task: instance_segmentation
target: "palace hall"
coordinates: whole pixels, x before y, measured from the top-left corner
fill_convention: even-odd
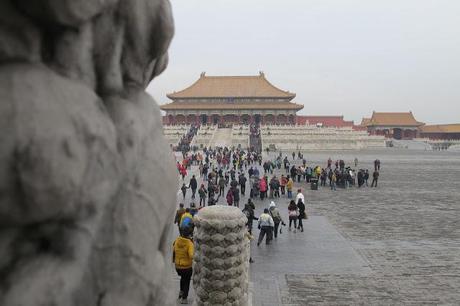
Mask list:
[[[401,139],[412,139],[417,137],[419,132],[419,128],[425,124],[416,120],[412,112],[375,112],[375,110],[370,118],[363,118],[361,126],[366,127],[370,135],[382,135],[388,138]]]
[[[182,90],[168,94],[167,97],[173,101],[159,107],[166,112],[164,119],[164,124],[215,124],[224,125],[258,123],[263,124],[296,124],[296,113],[303,108],[303,105],[292,102],[297,94],[282,90],[270,83],[262,72],[255,76],[208,76],[203,72],[197,81],[190,86]]]

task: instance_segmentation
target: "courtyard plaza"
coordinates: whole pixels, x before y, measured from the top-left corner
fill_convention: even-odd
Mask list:
[[[305,181],[295,182],[294,193],[300,187],[305,196],[308,220],[304,220],[305,232],[293,232],[282,226],[282,233],[269,245],[255,246],[259,231],[255,222],[253,230],[254,239],[251,243],[251,254],[254,261],[250,266],[251,305],[458,305],[460,301],[460,194],[458,179],[460,175],[460,158],[459,153],[386,149],[380,150],[329,152],[302,152],[309,166],[325,166],[329,156],[333,160],[342,159],[354,169],[354,158],[358,158],[358,168],[373,170],[373,162],[377,157],[382,162],[378,188],[367,187],[331,190],[328,186],[313,191]],[[286,224],[288,220],[287,208],[288,199],[284,196],[274,200]],[[256,216],[260,215],[272,199],[255,199]],[[193,166],[184,182],[188,183],[192,174],[196,174],[200,186],[202,179],[198,174],[197,166]],[[186,207],[190,205],[192,191],[188,190],[186,200],[182,201],[182,194],[178,192],[178,202],[184,202]],[[249,184],[247,184],[246,196],[240,199],[240,209],[244,207],[249,195]],[[264,154],[264,159],[275,159],[278,153]],[[279,177],[286,172],[283,168],[273,173]],[[221,197],[218,204],[226,206],[225,197]],[[291,152],[285,152],[291,163],[293,162]],[[178,276],[174,274],[175,283],[178,291]],[[296,158],[293,163],[300,166],[301,160]],[[193,302],[193,289],[188,299]],[[261,174],[264,170],[258,166]]]

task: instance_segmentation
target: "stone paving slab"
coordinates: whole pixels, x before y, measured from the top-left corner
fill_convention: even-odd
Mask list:
[[[327,220],[324,216],[310,216],[308,220],[304,220],[304,232],[296,231],[289,231],[287,226],[283,228],[283,233],[269,245],[261,244],[258,248],[254,240],[251,247],[252,256],[256,263],[252,265],[251,274],[255,278],[259,272],[288,273],[314,274],[319,273],[343,273],[366,274],[370,273],[371,271],[367,264],[354,250],[351,245]],[[256,234],[255,240],[257,239],[258,234]]]
[[[307,152],[305,156],[309,165],[323,165],[329,156],[334,160],[342,157],[349,163],[358,157],[359,167],[373,169],[372,161],[378,157],[382,162],[382,169],[378,188],[340,189],[335,192],[323,187],[316,191],[310,191],[306,183],[296,183],[294,188],[301,187],[306,197],[306,204],[310,219],[305,221],[305,233],[290,233],[284,228],[283,234],[270,246],[262,245],[258,248],[252,241],[252,253],[256,262],[251,265],[251,278],[254,296],[253,305],[460,305],[460,186],[458,182],[460,175],[460,154],[445,152],[430,152],[395,150],[379,151]],[[287,199],[276,200],[286,221],[287,219]],[[270,201],[256,200],[256,216],[260,214]],[[285,171],[274,171],[277,176]],[[191,201],[188,194],[185,204]],[[254,228],[255,238],[259,231]],[[244,203],[247,198],[242,198],[240,202]]]

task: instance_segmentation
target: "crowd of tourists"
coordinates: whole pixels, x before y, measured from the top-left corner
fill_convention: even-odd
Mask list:
[[[182,152],[183,154],[184,155],[192,149],[191,147],[191,143],[195,135],[197,134],[199,127],[198,125],[191,125],[190,128],[185,135],[183,135],[179,141],[178,145],[176,150]]]
[[[326,162],[324,167],[307,165],[307,161],[300,152],[292,152],[292,159],[280,153],[276,158],[263,161],[261,153],[250,150],[233,149],[225,148],[204,148],[202,152],[189,152],[185,154],[183,160],[177,163],[177,169],[183,181],[181,188],[183,201],[185,200],[188,190],[191,189],[191,204],[186,209],[181,202],[174,221],[178,227],[180,235],[174,243],[174,260],[177,272],[181,277],[180,293],[179,297],[182,302],[186,302],[192,273],[193,243],[193,218],[201,208],[207,205],[216,205],[222,197],[227,205],[240,207],[240,200],[249,192],[249,197],[241,211],[247,216],[248,235],[252,237],[254,221],[260,231],[257,241],[257,247],[264,241],[268,245],[282,233],[283,226],[288,226],[288,230],[295,233],[304,231],[303,220],[307,219],[305,203],[305,197],[302,192],[302,188],[296,188],[295,198],[293,192],[294,184],[306,187],[309,183],[312,189],[316,189],[320,186],[329,186],[333,191],[338,187],[344,188],[368,186],[369,173],[368,169],[358,169],[358,159],[354,159],[354,167],[347,166],[344,160],[333,161],[330,157]],[[267,199],[271,202],[257,218],[255,214],[255,201]],[[275,202],[281,198],[286,198],[289,203],[285,209],[289,220],[284,220],[280,211]],[[380,168],[380,162],[377,158],[374,163],[373,181],[370,187],[377,186]],[[198,166],[198,174],[193,176],[186,182],[187,173],[193,164]],[[275,174],[275,170],[282,173],[279,177]]]

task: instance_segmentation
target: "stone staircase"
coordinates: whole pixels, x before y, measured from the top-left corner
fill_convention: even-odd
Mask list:
[[[231,147],[232,145],[232,129],[230,128],[218,128],[215,132],[209,144],[212,148],[217,147]]]
[[[253,127],[252,126],[249,137],[249,142],[250,148],[251,148],[256,152],[262,152],[262,141],[260,133],[260,129],[258,125],[257,125]]]

